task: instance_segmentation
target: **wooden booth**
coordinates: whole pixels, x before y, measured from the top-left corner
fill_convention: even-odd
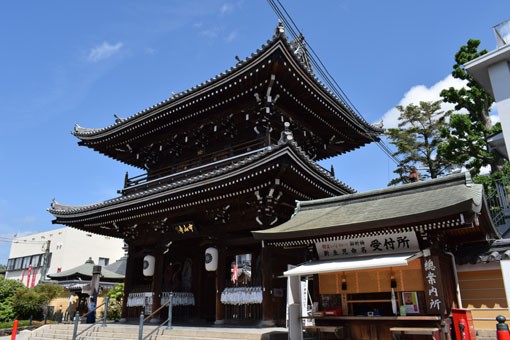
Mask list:
[[[54,223],[67,225],[87,232],[123,238],[129,246],[125,283],[125,303],[122,314],[126,318],[138,318],[140,313],[150,314],[171,298],[174,306],[173,317],[178,322],[213,321],[217,324],[226,323],[280,325],[285,323],[286,281],[278,277],[287,264],[302,256],[302,250],[275,257],[270,248],[261,248],[261,242],[252,237],[251,231],[266,229],[287,221],[293,212],[296,201],[338,196],[355,192],[314,162],[357,149],[377,139],[382,130],[369,124],[325,87],[313,73],[302,39],[288,40],[283,26],[279,24],[272,39],[253,54],[218,76],[125,118],[118,116],[111,126],[95,129],[76,126],[73,133],[79,140],[79,144],[119,161],[140,169],[141,175],[126,176],[118,197],[94,204],[75,206],[53,202],[49,210],[55,217]],[[165,318],[165,308],[152,319]]]
[[[253,233],[256,238],[263,240],[264,246],[282,253],[290,249],[302,248],[308,250],[309,260],[294,263],[282,274],[289,279],[289,331],[293,340],[303,338],[302,324],[308,332],[317,332],[323,337],[334,332],[339,339],[390,339],[399,338],[448,339],[452,328],[450,324],[452,309],[459,306],[458,282],[453,252],[460,247],[499,237],[488,214],[482,186],[472,183],[468,174],[458,174],[443,178],[339,197],[298,202],[293,218],[277,227]],[[309,298],[302,290],[310,290]]]

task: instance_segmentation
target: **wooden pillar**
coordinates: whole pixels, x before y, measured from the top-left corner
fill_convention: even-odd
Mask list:
[[[130,244],[128,248],[128,255],[126,265],[126,269],[124,283],[124,294],[125,298],[122,299],[122,304],[121,321],[127,321],[128,315],[128,310],[127,305],[128,295],[132,290],[134,279],[135,270],[134,266],[135,262],[135,252],[134,245]],[[140,272],[143,268],[137,268]]]
[[[261,250],[262,278],[263,301],[262,304],[262,319],[261,326],[270,327],[275,325],[274,318],[273,306],[272,293],[272,282],[273,276],[271,262],[271,248],[263,246]]]
[[[159,252],[153,256],[155,256],[155,268],[152,281],[152,291],[153,295],[152,306],[152,310],[153,312],[160,307],[161,298],[162,290],[163,273],[164,269],[163,262],[164,258],[163,253]],[[152,323],[159,323],[160,321],[159,314],[160,316],[161,311],[156,314],[153,317],[150,321]]]
[[[225,287],[225,281],[226,257],[224,248],[218,248],[218,266],[216,271],[216,275],[215,279],[216,283],[216,299],[215,320],[215,324],[220,325],[224,324],[225,320],[225,308],[221,301],[221,295]]]

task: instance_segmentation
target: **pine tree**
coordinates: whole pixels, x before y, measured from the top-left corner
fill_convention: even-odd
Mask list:
[[[452,163],[437,153],[437,148],[440,143],[444,141],[440,135],[440,131],[447,126],[447,119],[451,112],[449,111],[445,112],[441,110],[441,101],[434,102],[420,102],[419,105],[411,104],[405,107],[401,106],[396,107],[400,112],[398,128],[393,128],[387,129],[386,134],[391,143],[395,146],[397,150],[393,155],[401,159],[401,164],[393,171],[399,176],[390,181],[389,185],[408,182],[407,173],[414,167],[426,169],[423,177],[436,178],[446,173]]]

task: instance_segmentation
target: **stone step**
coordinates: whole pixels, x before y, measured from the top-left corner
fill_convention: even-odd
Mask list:
[[[163,327],[154,332],[147,340],[231,340],[235,339],[252,340],[259,340],[263,338],[263,334],[270,332],[270,330],[241,328],[225,328],[203,327],[184,327],[178,326],[171,329]],[[91,325],[79,325],[78,332],[85,331],[77,338],[80,340],[138,340],[139,332],[138,326],[132,325],[111,324],[106,327],[98,325],[86,330],[85,329]],[[72,340],[73,325],[46,325],[34,331],[29,338],[29,340]],[[143,336],[147,336],[154,330],[156,326],[149,325],[144,327]]]

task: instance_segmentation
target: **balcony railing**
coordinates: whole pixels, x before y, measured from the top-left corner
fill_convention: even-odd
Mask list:
[[[159,170],[128,178],[125,179],[124,188],[120,193],[127,194],[134,191],[143,190],[158,185],[167,184],[202,174],[234,163],[252,154],[262,151],[273,142],[263,139],[258,139],[236,145],[231,148],[212,153],[206,153],[195,158],[177,164],[171,167],[167,167]]]

